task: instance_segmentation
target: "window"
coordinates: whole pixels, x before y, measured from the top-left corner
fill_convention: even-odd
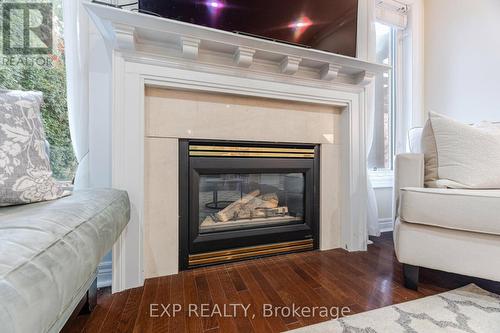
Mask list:
[[[33,33],[33,29],[25,29],[26,19],[22,6],[29,6],[35,3],[27,1],[12,1],[18,6],[10,11],[9,20],[10,46],[20,46],[25,48],[6,54],[3,47],[6,38],[0,38],[0,87],[7,89],[42,91],[44,96],[44,104],[41,109],[47,140],[50,146],[50,157],[53,173],[55,178],[62,181],[69,181],[73,179],[76,168],[76,162],[72,147],[69,128],[66,97],[66,79],[64,54],[62,0],[54,0],[50,1],[39,1],[35,4],[49,4],[42,10],[29,10],[28,23],[30,27],[39,25],[42,20],[43,15],[50,15],[52,23],[51,30],[49,24],[43,35]],[[45,53],[34,54],[26,49],[46,47],[49,51]],[[25,31],[29,31],[29,43],[23,40]],[[6,5],[0,3],[0,7]],[[5,7],[3,16],[5,19]]]
[[[397,30],[390,26],[380,23],[376,23],[376,61],[380,63],[392,66],[393,71],[388,73],[384,73],[377,76],[375,82],[375,102],[374,125],[373,142],[368,159],[368,167],[374,171],[384,171],[393,170],[395,109],[395,77],[397,46],[396,40]]]

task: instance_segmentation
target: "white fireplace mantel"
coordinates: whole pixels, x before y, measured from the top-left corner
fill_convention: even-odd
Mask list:
[[[87,8],[98,28],[112,47],[132,57],[143,56],[153,54],[164,59],[175,58],[182,58],[189,62],[244,68],[249,73],[265,75],[266,74],[291,76],[327,82],[332,81],[349,85],[366,85],[377,72],[390,70],[389,66],[367,62],[354,58],[267,40],[186,23],[95,4],[86,4]]]
[[[365,130],[366,126],[367,95],[370,91],[370,83],[376,74],[390,70],[387,66],[374,64],[357,59],[226,32],[95,4],[84,4],[112,53],[113,74],[112,87],[113,97],[111,114],[112,132],[112,186],[128,191],[131,203],[131,220],[113,249],[113,292],[143,285],[144,278],[143,267],[144,190],[145,87],[152,86],[195,91],[214,92],[292,101],[333,105],[341,108],[341,135],[342,139],[341,160],[341,246],[350,251],[365,250],[367,245],[366,220],[367,186]],[[328,244],[321,244],[322,251],[333,247]]]

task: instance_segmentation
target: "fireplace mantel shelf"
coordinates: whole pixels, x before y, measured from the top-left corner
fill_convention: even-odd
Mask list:
[[[101,5],[89,3],[85,5],[94,22],[106,40],[116,50],[134,57],[140,55],[149,61],[181,60],[210,66],[231,68],[243,70],[247,73],[280,76],[319,82],[335,82],[343,85],[365,87],[377,73],[389,71],[390,67],[332,53],[290,45],[195,25]]]

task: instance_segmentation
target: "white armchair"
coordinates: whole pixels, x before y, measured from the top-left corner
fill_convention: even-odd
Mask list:
[[[423,267],[493,280],[500,281],[500,190],[470,190],[431,188],[424,188],[424,155],[417,152],[409,154],[401,154],[396,157],[394,194],[394,235],[395,251],[398,259],[403,265],[405,287],[416,290],[418,286],[419,267]]]

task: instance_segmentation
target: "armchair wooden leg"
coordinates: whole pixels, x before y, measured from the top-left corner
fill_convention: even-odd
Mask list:
[[[403,264],[404,286],[409,289],[416,290],[414,291],[418,290],[419,274],[419,268],[420,267],[407,264]]]

